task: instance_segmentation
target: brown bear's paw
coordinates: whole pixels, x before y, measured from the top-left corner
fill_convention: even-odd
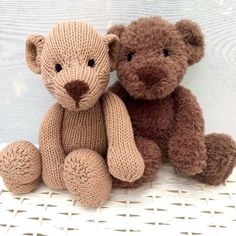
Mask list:
[[[0,175],[2,176],[5,183],[9,190],[17,194],[21,194],[32,191],[36,186],[39,181],[41,173],[41,156],[39,150],[35,146],[30,143],[26,141],[19,141],[9,145],[3,149],[0,153]]]
[[[157,144],[153,141],[142,137],[135,137],[135,141],[138,149],[142,156],[145,164],[145,168],[142,177],[137,180],[133,182],[124,182],[118,179],[114,178],[113,179],[113,186],[119,188],[136,188],[140,186],[144,183],[149,182],[153,180],[160,166],[161,162],[161,151]]]
[[[94,151],[89,149],[80,149],[72,152],[65,159],[63,176],[64,178],[65,184],[69,191],[75,195],[76,200],[78,200],[81,205],[88,207],[97,207],[105,202],[109,198],[111,191],[112,183],[110,175],[106,164],[104,158]]]
[[[182,134],[175,135],[169,142],[168,156],[170,161],[175,169],[176,170],[180,173],[186,176],[193,176],[197,174],[201,173],[206,166],[206,161],[207,157],[206,152],[206,147],[204,141],[204,137],[198,137],[190,132],[184,135]]]
[[[236,160],[236,145],[234,141],[232,140],[230,136],[223,134],[211,134],[206,136],[206,141],[205,139],[207,150],[207,166],[202,173],[195,176],[194,178],[195,178],[201,182],[212,185],[218,185],[224,182],[228,177],[231,173],[235,164]]]

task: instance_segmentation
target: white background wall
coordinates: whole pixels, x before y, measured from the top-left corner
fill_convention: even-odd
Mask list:
[[[224,132],[230,134],[236,139],[236,13],[236,1],[212,0],[200,0],[196,1],[180,0],[165,0],[160,1],[144,0],[126,0],[120,1],[102,0],[98,1],[84,0],[42,0],[38,1],[26,0],[19,1],[1,0],[0,5],[0,142],[12,142],[19,139],[25,139],[37,144],[38,129],[43,115],[54,101],[42,84],[41,77],[32,73],[27,67],[24,57],[24,45],[27,35],[34,32],[46,34],[56,22],[67,20],[78,19],[86,21],[95,27],[101,34],[105,33],[107,28],[116,23],[122,23],[126,24],[140,16],[159,15],[173,22],[183,18],[189,18],[199,22],[206,36],[206,56],[200,63],[189,69],[183,83],[186,87],[190,88],[197,97],[204,112],[207,133],[212,132]],[[112,82],[116,76],[112,74]]]

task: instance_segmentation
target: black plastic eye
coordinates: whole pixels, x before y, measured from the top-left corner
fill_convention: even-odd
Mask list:
[[[132,60],[134,53],[133,52],[129,52],[128,57],[127,55],[127,60],[130,61]]]
[[[163,53],[164,57],[168,57],[169,55],[169,50],[167,49],[163,49]]]
[[[55,64],[55,69],[57,73],[61,71],[62,70],[62,66],[59,64]]]
[[[88,62],[88,66],[90,67],[94,67],[95,63],[94,59],[89,59]]]

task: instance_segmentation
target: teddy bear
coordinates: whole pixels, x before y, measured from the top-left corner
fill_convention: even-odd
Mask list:
[[[145,168],[143,176],[132,183],[122,182],[118,179],[114,181],[118,187],[135,187],[152,180],[157,172],[162,160],[168,160],[177,172],[185,176],[190,176],[208,185],[217,185],[225,181],[232,171],[236,158],[236,145],[234,140],[226,134],[204,134],[204,121],[202,111],[195,97],[190,90],[180,85],[188,67],[200,61],[204,54],[204,37],[199,25],[191,20],[184,19],[172,24],[158,16],[138,18],[127,26],[120,24],[112,26],[107,33],[116,34],[120,40],[120,46],[116,69],[118,80],[110,89],[124,101],[130,115],[136,139],[141,141],[136,142],[138,148],[142,147],[143,156],[145,163]]]
[[[48,110],[41,124],[39,135],[39,149],[29,142],[25,141],[18,141],[7,146],[0,154],[0,173],[10,192],[21,194],[34,190],[40,181],[41,177],[46,185],[54,189],[68,189],[83,206],[94,207],[101,205],[108,199],[112,188],[112,176],[126,182],[132,182],[141,177],[144,170],[144,161],[136,146],[131,122],[125,106],[120,98],[107,90],[110,72],[114,68],[118,54],[119,40],[117,36],[110,34],[102,37],[90,26],[86,23],[78,21],[70,21],[57,24],[47,37],[39,34],[33,34],[26,40],[26,60],[29,67],[34,73],[42,74],[44,84],[49,92],[53,95],[57,102]]]

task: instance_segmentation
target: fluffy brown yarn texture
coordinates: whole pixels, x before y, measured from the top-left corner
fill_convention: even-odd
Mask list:
[[[17,193],[24,193],[34,190],[42,177],[45,184],[54,189],[68,189],[82,205],[92,207],[100,205],[108,199],[112,186],[112,176],[120,181],[133,182],[142,177],[144,170],[144,161],[136,146],[131,122],[125,106],[119,97],[106,90],[110,75],[110,71],[114,68],[117,58],[119,43],[118,36],[110,34],[102,37],[91,27],[87,24],[82,22],[65,22],[54,27],[47,37],[37,34],[31,35],[26,41],[26,60],[31,70],[36,73],[42,73],[43,81],[47,89],[56,98],[57,103],[52,106],[46,114],[42,122],[39,134],[39,150],[30,143],[25,141],[21,141],[8,145],[0,154],[0,173],[10,191]]]
[[[191,176],[206,184],[217,185],[223,182],[230,174],[234,166],[236,158],[236,146],[232,138],[224,134],[210,134],[206,136],[204,133],[204,121],[201,109],[194,95],[187,89],[179,85],[183,78],[188,66],[192,65],[200,61],[204,54],[204,38],[200,28],[196,23],[190,20],[180,20],[176,24],[172,24],[161,18],[161,17],[151,17],[141,18],[133,22],[128,26],[120,25],[116,25],[109,29],[108,33],[116,34],[120,39],[120,46],[117,65],[116,69],[118,77],[118,81],[112,86],[111,91],[117,94],[124,102],[128,110],[132,123],[135,134],[136,143],[143,156],[145,163],[145,170],[143,176],[138,180],[133,183],[125,183],[118,180],[115,181],[117,186],[130,187],[135,187],[154,178],[160,163],[160,158],[169,160],[175,169],[184,175]]]

